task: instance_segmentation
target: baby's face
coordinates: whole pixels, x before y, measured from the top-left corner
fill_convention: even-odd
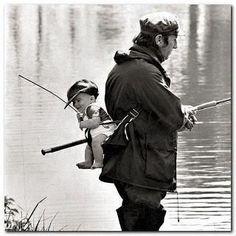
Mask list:
[[[84,93],[79,93],[75,98],[73,101],[73,105],[78,111],[82,113],[84,112],[86,107],[93,102],[94,102],[94,96]]]

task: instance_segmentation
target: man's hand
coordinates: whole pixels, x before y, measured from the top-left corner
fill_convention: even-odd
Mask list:
[[[187,105],[181,105],[181,108],[184,115],[184,123],[183,127],[180,131],[184,130],[186,128],[190,130],[192,129],[197,120],[196,115],[195,117],[196,112],[194,111],[193,110],[193,106]]]

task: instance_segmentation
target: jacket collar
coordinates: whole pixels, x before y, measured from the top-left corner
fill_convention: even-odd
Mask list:
[[[140,46],[136,44],[135,44],[129,49],[131,50],[130,55],[130,57],[133,53],[134,55],[138,53],[138,54],[142,53],[144,57],[151,58],[153,60],[154,60],[160,64],[161,63],[165,60],[164,59],[160,52],[158,48],[152,47],[149,48]]]
[[[164,68],[162,67],[161,62],[165,61],[164,60],[163,57],[160,52],[157,48],[151,47],[149,48],[140,46],[136,44],[135,44],[130,48],[130,52],[129,57],[134,59],[137,58],[143,59],[153,64],[159,69],[163,76],[166,84],[169,88],[171,81],[169,77],[168,77],[166,72]]]

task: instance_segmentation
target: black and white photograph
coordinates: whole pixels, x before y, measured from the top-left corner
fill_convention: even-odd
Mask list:
[[[227,4],[188,3],[188,4],[148,2],[118,2],[88,3],[82,2],[62,3],[40,1],[35,3],[4,3],[3,8],[3,76],[2,80],[3,128],[3,195],[4,201],[3,232],[120,232],[124,231],[143,232],[233,232],[232,161],[232,89],[233,5]]]

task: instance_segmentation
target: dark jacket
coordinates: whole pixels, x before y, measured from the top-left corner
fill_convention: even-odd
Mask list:
[[[177,131],[183,124],[184,115],[181,110],[181,103],[179,98],[173,94],[169,88],[170,84],[170,79],[165,75],[165,71],[160,64],[161,56],[146,48],[135,45],[130,49],[130,55],[116,53],[114,58],[117,63],[109,74],[106,84],[105,99],[107,110],[113,120],[121,120],[132,108],[141,107],[142,111],[138,117],[129,126],[129,133],[131,140],[129,141],[125,150],[118,158],[114,156],[116,164],[112,166],[106,177],[138,186],[146,188],[168,191],[173,190],[173,180],[176,176]]]

